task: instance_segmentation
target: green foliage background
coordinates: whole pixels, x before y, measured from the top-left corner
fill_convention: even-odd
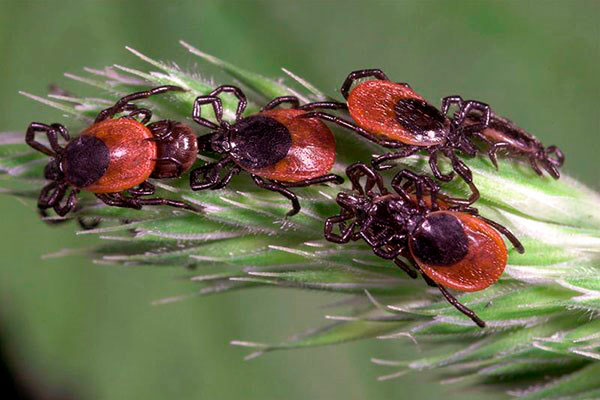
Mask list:
[[[381,67],[395,80],[406,81],[435,104],[441,96],[457,93],[491,103],[497,112],[512,118],[547,142],[559,145],[567,155],[566,172],[598,189],[596,153],[600,147],[600,120],[596,109],[600,101],[600,45],[599,4],[594,1],[447,1],[326,1],[304,2],[280,1],[118,1],[60,2],[3,0],[0,4],[0,130],[24,131],[30,120],[62,122],[61,114],[16,94],[18,90],[44,95],[50,82],[86,95],[90,89],[62,77],[63,72],[78,73],[83,66],[98,68],[115,63],[136,66],[139,62],[122,48],[127,44],[154,58],[176,61],[181,67],[224,77],[213,67],[200,63],[177,44],[181,38],[206,52],[267,76],[280,76],[279,67],[287,68],[334,95],[348,71],[365,67]],[[399,359],[418,351],[409,340],[375,341],[271,354],[243,363],[244,350],[227,345],[233,339],[264,341],[279,339],[322,322],[327,310],[319,307],[342,298],[334,295],[264,289],[196,299],[160,306],[150,306],[151,300],[192,291],[193,285],[182,279],[186,271],[132,268],[96,265],[79,256],[40,260],[42,255],[91,243],[89,238],[74,236],[74,227],[51,229],[39,221],[34,210],[14,198],[0,197],[2,228],[0,272],[0,329],[11,361],[39,390],[71,394],[78,398],[145,399],[182,398],[438,398],[443,393],[449,399],[479,399],[485,395],[459,387],[418,384],[440,379],[433,374],[410,375],[388,382],[376,382],[375,376],[389,372],[367,362],[372,357]],[[485,398],[504,398],[499,394],[487,394]]]

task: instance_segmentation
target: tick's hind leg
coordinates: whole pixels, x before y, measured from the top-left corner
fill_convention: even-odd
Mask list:
[[[139,185],[133,188],[127,190],[127,193],[135,197],[139,196],[148,195],[152,195],[154,194],[156,189],[154,185],[146,181],[144,181]]]
[[[552,145],[547,147],[544,151],[545,158],[552,164],[556,166],[557,167],[561,167],[564,163],[565,158],[564,154],[561,149],[556,146]],[[551,155],[555,155],[555,157],[551,157]]]
[[[395,264],[408,274],[412,279],[414,279],[418,278],[418,273],[412,268],[410,266],[400,259],[396,257],[394,260]]]
[[[504,142],[500,142],[492,145],[490,147],[487,152],[488,156],[488,157],[496,169],[497,171],[499,168],[497,162],[497,152],[500,150],[507,149],[511,147],[509,143]]]
[[[543,160],[542,163],[542,167],[555,179],[559,179],[560,177],[560,172],[559,172],[557,167],[553,164],[547,160]]]
[[[192,211],[199,211],[198,208],[184,202],[160,198],[149,198],[133,197],[126,196],[122,193],[107,193],[103,194],[96,194],[96,196],[106,204],[112,206],[135,209],[140,210],[143,205],[165,205],[178,208],[186,209]]]
[[[139,210],[143,207],[133,198],[124,196],[120,193],[104,193],[100,194],[96,194],[96,197],[108,205],[111,206],[126,208],[130,208]]]
[[[318,102],[308,103],[297,108],[308,111],[313,110],[321,109],[340,110],[348,110],[347,104],[345,103],[333,101],[326,101],[322,102]]]
[[[480,327],[482,328],[486,326],[485,322],[478,317],[476,313],[458,301],[447,289],[431,280],[428,276],[423,273],[422,274],[425,281],[429,286],[438,288],[447,301],[459,311],[468,317]]]
[[[431,152],[429,158],[429,165],[432,172],[435,178],[443,182],[449,182],[453,179],[454,175],[452,171],[447,174],[443,174],[440,169],[438,163],[438,155],[441,150],[437,149]]]
[[[482,328],[486,326],[485,322],[478,317],[476,313],[461,303],[441,285],[436,285],[442,294],[450,304],[454,306],[455,308],[468,317],[480,327]]]
[[[344,180],[341,176],[334,174],[329,174],[321,176],[314,178],[306,179],[296,182],[281,182],[281,185],[285,187],[305,187],[317,184],[329,183],[340,184],[344,182]]]
[[[257,186],[269,190],[279,193],[291,201],[292,205],[292,210],[288,211],[287,216],[290,217],[298,213],[301,208],[297,196],[292,192],[280,184],[276,182],[272,181],[267,181],[260,177],[256,175],[252,174],[252,178]]]
[[[174,200],[166,199],[158,197],[154,198],[145,198],[140,196],[154,195],[156,190],[154,185],[146,181],[136,187],[127,191],[131,196],[132,200],[142,205],[165,205],[178,208],[181,208],[193,211],[199,211],[197,208],[185,202]]]
[[[535,154],[531,154],[529,157],[529,163],[531,167],[539,176],[543,176],[543,173],[538,164],[538,160]]]
[[[384,162],[398,159],[407,157],[412,155],[422,149],[418,146],[407,146],[395,152],[387,153],[373,158],[371,163],[376,170],[384,170],[388,169],[393,168],[393,165],[382,165]]]
[[[490,225],[497,230],[507,238],[512,243],[515,248],[519,253],[523,254],[525,250],[522,244],[510,230],[502,225],[494,221],[487,218],[481,216],[476,213],[475,216]]]
[[[163,205],[178,208],[184,209],[196,212],[200,211],[199,208],[185,202],[157,197],[158,198],[136,198],[135,201],[142,205]]]

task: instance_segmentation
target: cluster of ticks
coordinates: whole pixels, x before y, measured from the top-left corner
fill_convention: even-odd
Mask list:
[[[518,239],[505,227],[480,215],[472,205],[480,198],[471,171],[458,155],[475,156],[484,151],[497,169],[497,152],[527,159],[532,169],[541,176],[544,171],[557,180],[565,157],[556,146],[544,147],[540,141],[510,121],[495,114],[487,104],[455,96],[443,97],[441,111],[431,105],[407,84],[392,82],[379,68],[351,72],[340,89],[345,101],[314,102],[302,105],[296,96],[276,97],[255,114],[242,117],[248,101],[240,88],[229,85],[219,86],[209,94],[195,98],[192,113],[192,121],[211,132],[198,137],[188,125],[172,120],[151,121],[152,111],[133,102],[167,92],[185,90],[176,86],[162,86],[124,96],[112,106],[99,112],[93,124],[73,139],[62,124],[30,123],[26,135],[26,144],[52,158],[43,171],[48,182],[39,195],[38,207],[43,216],[50,208],[62,217],[77,207],[79,191],[89,191],[109,206],[140,209],[145,205],[161,205],[199,211],[195,205],[154,196],[156,187],[147,179],[177,178],[192,168],[199,154],[213,154],[218,160],[190,170],[191,190],[216,190],[226,187],[235,175],[245,170],[259,188],[276,192],[290,200],[292,207],[287,216],[296,215],[301,208],[298,198],[289,188],[329,183],[341,184],[345,178],[330,173],[336,158],[336,140],[325,122],[339,125],[390,151],[372,159],[370,165],[358,161],[344,171],[353,188],[336,195],[341,212],[324,222],[324,237],[335,244],[364,240],[379,257],[391,260],[412,278],[422,277],[429,286],[438,288],[446,300],[482,328],[486,324],[474,312],[459,302],[446,288],[468,293],[483,290],[498,280],[508,260],[502,233],[520,254],[525,251]],[[434,179],[407,169],[398,171],[387,188],[379,171],[394,168],[388,162],[418,153],[426,153]],[[467,199],[442,194],[438,182],[450,182],[456,174],[467,184],[471,193]],[[229,93],[237,98],[238,104],[233,123],[224,120],[221,93]],[[452,171],[444,174],[437,163],[440,155],[450,160]],[[214,121],[202,116],[207,106],[213,110]],[[49,145],[36,140],[36,133],[45,133]],[[347,112],[350,119],[326,112],[328,110]]]

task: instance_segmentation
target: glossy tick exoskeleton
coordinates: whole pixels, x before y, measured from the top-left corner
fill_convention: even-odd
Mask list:
[[[471,171],[456,154],[457,149],[470,156],[477,155],[477,147],[470,141],[470,135],[483,129],[488,125],[491,111],[487,104],[471,100],[465,101],[459,96],[444,97],[441,111],[430,104],[407,84],[391,82],[380,69],[368,69],[355,71],[349,74],[341,88],[341,92],[347,102],[325,102],[311,103],[302,107],[307,110],[330,109],[348,111],[354,122],[348,121],[337,116],[318,111],[308,112],[305,117],[318,117],[354,131],[371,141],[385,147],[398,150],[373,158],[372,163],[376,169],[390,168],[384,162],[409,156],[421,150],[426,150],[429,154],[429,164],[436,179],[447,182],[453,179],[453,173],[443,174],[438,165],[438,158],[441,153],[451,161],[452,169],[468,184],[472,193],[468,200],[454,199],[461,204],[470,205],[479,198],[479,192],[473,181]],[[467,114],[477,110],[483,115],[479,123],[466,125],[465,120]],[[451,118],[447,113],[453,104],[458,108]],[[353,87],[355,81],[364,78],[375,78],[360,83]]]
[[[393,192],[389,192],[384,185],[381,176],[373,169],[362,163],[357,163],[348,167],[346,173],[353,186],[353,192],[340,192],[336,200],[341,208],[340,214],[327,219],[324,230],[325,238],[338,244],[363,239],[371,246],[375,254],[383,258],[392,260],[414,279],[421,274],[428,285],[439,288],[444,297],[455,307],[481,327],[486,325],[474,312],[460,303],[446,288],[467,292],[480,291],[497,281],[505,268],[507,257],[507,250],[499,232],[505,235],[520,254],[524,251],[523,246],[511,232],[500,224],[480,216],[474,208],[453,204],[452,199],[439,193],[439,188],[430,178],[416,174],[406,169],[399,172],[392,181]],[[360,181],[364,176],[366,180],[362,186]],[[409,260],[408,264],[399,257]]]
[[[287,188],[300,187],[330,182],[338,184],[344,181],[339,175],[329,174],[336,159],[335,140],[329,128],[317,118],[298,118],[306,112],[298,109],[300,100],[293,96],[278,97],[271,101],[256,114],[246,117],[240,117],[248,104],[244,94],[238,87],[225,85],[217,88],[208,95],[198,97],[194,103],[193,118],[195,122],[214,131],[199,138],[199,150],[223,155],[217,162],[210,163],[192,171],[190,181],[192,190],[217,189],[225,187],[236,174],[243,170],[249,172],[254,182],[260,187],[279,193],[291,201],[292,209],[287,215],[294,215],[301,209],[297,196]],[[224,92],[230,93],[237,97],[238,105],[233,124],[224,121],[222,103],[218,95]],[[217,124],[201,116],[201,109],[204,104],[212,106]],[[276,109],[280,104],[288,103],[292,108]],[[223,170],[227,171],[221,176]]]
[[[551,146],[545,147],[537,138],[521,128],[508,119],[498,116],[492,113],[488,124],[481,132],[480,130],[472,133],[488,145],[487,154],[494,165],[497,169],[497,151],[503,151],[511,155],[521,155],[527,158],[532,169],[539,175],[543,176],[542,168],[548,172],[553,178],[558,179],[560,176],[559,168],[564,164],[564,156],[561,150],[556,146]],[[476,111],[470,111],[465,120],[465,125],[477,125],[481,124],[482,114]]]
[[[177,177],[190,168],[197,156],[197,141],[192,129],[176,121],[165,120],[149,123],[153,113],[149,109],[141,108],[130,102],[166,92],[184,90],[176,86],[161,86],[150,90],[134,93],[120,99],[111,107],[101,111],[97,116],[94,123],[83,131],[79,137],[71,139],[66,128],[60,124],[45,124],[34,122],[29,125],[26,135],[26,143],[35,149],[51,157],[51,161],[45,166],[44,177],[51,182],[41,190],[38,202],[39,210],[52,209],[62,217],[77,206],[77,194],[82,190],[94,193],[98,198],[108,205],[138,209],[145,205],[165,205],[192,210],[197,209],[186,203],[168,199],[143,197],[154,194],[156,188],[146,180],[150,178],[170,178]],[[34,139],[37,132],[42,132],[47,135],[49,146]],[[60,137],[67,143],[64,147],[59,144]],[[117,114],[125,114],[115,119]]]

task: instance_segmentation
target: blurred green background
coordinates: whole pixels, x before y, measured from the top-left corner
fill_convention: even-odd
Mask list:
[[[61,114],[16,94],[19,89],[43,96],[52,82],[81,94],[90,90],[61,76],[64,72],[78,73],[83,66],[99,68],[110,64],[140,65],[123,47],[127,44],[153,57],[177,62],[182,68],[200,71],[213,71],[178,45],[181,38],[206,52],[268,76],[280,76],[280,67],[288,68],[334,96],[349,70],[368,67],[382,67],[393,80],[406,81],[436,105],[443,95],[458,94],[487,102],[549,144],[559,145],[567,155],[566,172],[598,189],[596,156],[600,147],[600,81],[597,76],[600,59],[599,1],[305,1],[24,1],[0,0],[0,131],[23,131],[30,121],[63,122]],[[413,373],[396,380],[378,383],[375,377],[391,371],[371,364],[370,357],[402,359],[417,351],[410,340],[361,342],[331,347],[270,354],[248,362],[243,361],[245,350],[227,345],[233,339],[260,341],[275,340],[323,323],[328,310],[320,306],[341,299],[333,295],[270,290],[239,292],[152,307],[152,300],[193,291],[194,286],[182,279],[184,271],[97,266],[82,257],[40,259],[63,248],[81,248],[93,242],[75,234],[74,226],[52,229],[40,222],[31,204],[26,205],[13,198],[0,197],[2,224],[0,283],[0,332],[5,353],[20,382],[27,384],[39,398],[116,399],[212,398],[221,399],[366,399],[403,398],[492,399],[506,396],[428,383],[440,381],[436,373]]]

